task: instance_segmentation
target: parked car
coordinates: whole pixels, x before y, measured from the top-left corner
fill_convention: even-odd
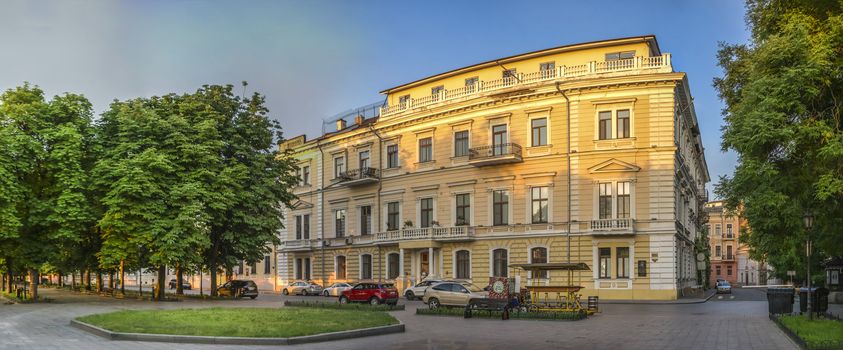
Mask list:
[[[424,303],[428,305],[430,309],[435,309],[441,306],[456,306],[463,307],[467,305],[470,299],[475,298],[487,298],[489,293],[471,283],[449,282],[441,282],[431,286],[426,290],[422,299]]]
[[[424,294],[428,287],[434,284],[442,282],[442,280],[430,279],[432,280],[426,280],[422,281],[414,286],[409,287],[405,290],[404,295],[407,300],[412,300],[416,299],[421,300]]]
[[[323,295],[327,297],[332,296],[341,296],[342,292],[353,288],[351,284],[343,282],[338,282],[331,285],[323,290]]]
[[[187,290],[191,290],[192,286],[190,282],[186,280],[182,280],[182,289]],[[169,288],[172,289],[176,289],[177,285],[177,280],[172,278],[169,282]]]
[[[367,302],[373,305],[382,304],[384,303],[392,305],[396,305],[399,297],[398,291],[392,283],[381,283],[367,282],[365,283],[359,283],[350,289],[342,292],[339,298],[339,303],[344,304],[352,302]]]
[[[720,294],[721,293],[726,293],[730,294],[732,293],[731,286],[728,281],[719,281],[718,283],[717,281],[716,289],[717,289],[716,293]]]
[[[322,286],[317,284],[313,282],[305,281],[293,281],[281,291],[283,295],[291,295],[289,294],[298,295],[300,294],[305,296],[310,295],[321,295],[323,290]]]
[[[227,296],[235,298],[250,297],[248,298],[255,299],[259,295],[258,288],[254,281],[250,280],[231,280],[216,289],[219,296],[223,297]]]

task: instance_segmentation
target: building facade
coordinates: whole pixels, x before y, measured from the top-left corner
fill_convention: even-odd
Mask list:
[[[297,158],[301,183],[295,190],[298,200],[286,210],[278,259],[279,284],[304,278],[327,284],[337,281],[390,280],[402,289],[427,277],[463,279],[484,287],[492,276],[514,277],[517,284],[583,285],[583,294],[613,299],[673,299],[697,285],[694,241],[701,227],[700,216],[709,177],[686,74],[673,71],[670,54],[662,53],[653,35],[563,46],[504,58],[446,72],[382,91],[387,100],[374,117],[340,118],[336,130],[309,141],[303,136],[287,140],[280,148]],[[536,277],[510,265],[543,262],[583,262],[591,269],[574,273],[571,280],[560,270]]]
[[[709,234],[709,241],[711,268],[709,279],[712,283],[718,279],[723,279],[734,285],[753,286],[779,283],[768,272],[772,269],[768,264],[750,259],[748,246],[740,243],[739,238],[742,230],[748,229],[746,222],[740,215],[726,211],[723,201],[713,201],[705,204],[704,210],[707,215],[707,227]]]

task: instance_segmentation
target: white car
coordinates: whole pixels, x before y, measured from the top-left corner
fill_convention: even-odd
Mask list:
[[[408,300],[412,300],[417,299],[421,301],[424,294],[428,287],[432,285],[443,281],[441,280],[430,279],[432,280],[425,280],[405,290],[404,295]]]
[[[323,296],[329,297],[330,296],[341,296],[343,291],[349,290],[353,287],[351,284],[343,282],[338,282],[331,285],[323,290]]]

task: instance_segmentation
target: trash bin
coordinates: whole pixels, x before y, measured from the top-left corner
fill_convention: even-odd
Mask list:
[[[794,293],[793,289],[785,288],[771,288],[767,290],[768,308],[768,312],[771,314],[787,314],[792,313]]]
[[[587,309],[590,311],[595,312],[599,312],[598,302],[600,297],[596,296],[588,296],[587,305]]]
[[[828,311],[828,300],[829,290],[825,288],[820,287],[818,288],[811,288],[811,304],[812,312],[818,313],[822,313]],[[808,288],[800,288],[800,312],[804,313],[807,312],[807,298]]]

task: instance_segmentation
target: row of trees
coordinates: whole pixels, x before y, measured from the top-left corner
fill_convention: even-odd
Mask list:
[[[231,86],[204,86],[195,93],[116,101],[96,120],[90,102],[80,95],[66,93],[47,101],[41,88],[27,84],[0,94],[0,264],[10,288],[13,275],[30,274],[32,297],[36,297],[40,272],[64,274],[83,270],[89,282],[93,271],[100,286],[102,273],[113,273],[127,269],[157,269],[159,298],[163,295],[166,266],[174,267],[180,277],[183,271],[230,271],[239,261],[256,262],[269,250],[268,245],[278,243],[277,231],[281,228],[281,208],[295,198],[289,190],[296,183],[295,164],[288,154],[276,152],[282,128],[268,117],[264,97],[256,93],[247,98],[234,95]],[[212,292],[216,284],[216,273],[210,273]]]
[[[726,106],[724,110],[726,124],[723,128],[722,150],[734,150],[738,155],[738,165],[733,176],[721,178],[716,191],[735,210],[742,210],[751,229],[741,234],[741,240],[749,245],[751,257],[772,264],[780,278],[788,270],[805,271],[805,239],[811,234],[817,258],[811,262],[816,268],[824,256],[843,255],[843,168],[843,23],[843,2],[831,0],[751,0],[747,2],[747,22],[752,34],[749,44],[722,45],[719,55],[719,62],[725,73],[722,78],[715,79],[714,84]],[[802,217],[809,210],[815,218],[812,233],[803,228]]]

